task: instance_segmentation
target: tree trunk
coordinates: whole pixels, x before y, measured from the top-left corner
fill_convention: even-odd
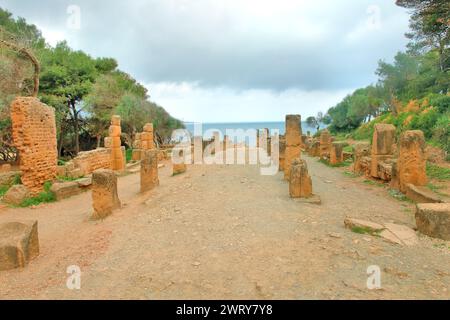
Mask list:
[[[73,114],[74,127],[75,141],[75,153],[77,156],[80,151],[79,136],[79,128],[78,113],[76,109],[75,102],[76,101],[70,100],[69,103],[71,107]]]

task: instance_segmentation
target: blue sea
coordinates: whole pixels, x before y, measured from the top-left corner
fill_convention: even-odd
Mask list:
[[[226,130],[236,130],[241,129],[245,131],[251,129],[256,129],[254,130],[268,128],[272,134],[277,129],[280,135],[285,135],[285,122],[243,122],[241,123],[202,123],[202,133],[205,140],[211,138],[214,131],[218,131],[221,132],[222,136],[226,134]],[[308,126],[307,122],[302,122],[302,131],[305,135],[309,130],[313,136],[316,132],[316,128]],[[194,136],[194,123],[186,122],[185,125],[187,130]]]

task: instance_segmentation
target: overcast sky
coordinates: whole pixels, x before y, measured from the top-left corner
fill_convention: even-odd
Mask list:
[[[0,6],[38,26],[51,45],[65,38],[73,48],[83,50],[95,57],[104,56],[117,58],[121,69],[129,73],[148,87],[152,100],[166,108],[171,114],[185,121],[224,122],[257,121],[281,121],[288,113],[300,113],[305,118],[320,111],[326,111],[355,89],[376,82],[375,72],[379,58],[391,61],[396,52],[404,49],[407,41],[403,35],[408,29],[408,15],[405,10],[397,7],[394,0],[132,0],[128,1],[120,0],[0,0]]]

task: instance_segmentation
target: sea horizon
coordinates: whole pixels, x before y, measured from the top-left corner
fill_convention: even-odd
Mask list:
[[[222,138],[224,134],[225,136],[227,130],[236,130],[241,129],[245,131],[251,129],[255,129],[255,130],[268,128],[271,133],[272,134],[278,131],[281,136],[285,134],[285,121],[256,121],[254,122],[207,122],[203,123],[197,122],[183,122],[187,130],[194,136],[194,124],[201,124],[204,138],[208,138],[212,137],[212,132],[217,131],[221,132]],[[309,131],[312,135],[317,132],[317,128],[309,126],[304,120],[301,123],[302,128],[302,132],[306,134]],[[321,125],[321,129],[327,126]]]

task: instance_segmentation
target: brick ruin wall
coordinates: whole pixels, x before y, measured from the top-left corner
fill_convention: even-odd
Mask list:
[[[45,182],[53,180],[56,176],[57,170],[57,146],[55,117],[54,110],[50,107],[40,102],[39,99],[31,97],[18,97],[13,102],[11,106],[12,133],[15,146],[19,152],[20,162],[20,168],[22,172],[22,182],[34,195],[44,190],[42,189]]]
[[[81,169],[83,175],[88,175],[99,169],[112,169],[111,150],[106,148],[100,148],[95,150],[84,152],[79,153],[77,157],[72,160],[76,168]]]

